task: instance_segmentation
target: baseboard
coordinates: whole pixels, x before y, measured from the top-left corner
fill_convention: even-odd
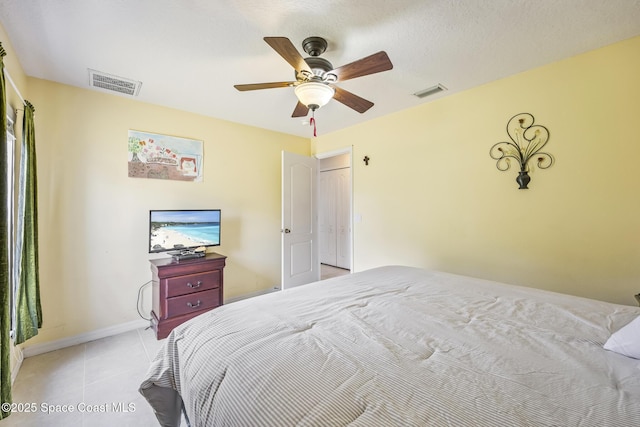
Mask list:
[[[149,326],[149,322],[145,320],[142,319],[133,321],[73,336],[54,341],[23,347],[22,352],[24,357],[30,357],[49,352],[72,346],[85,343],[99,339],[104,338],[137,329]]]
[[[142,319],[133,321],[93,331],[62,339],[45,343],[24,347],[22,350],[24,357],[30,357],[68,347],[80,344],[115,335],[137,329],[149,326],[149,322]],[[279,288],[275,287],[231,298],[225,300],[225,304],[274,292],[279,291]]]
[[[13,385],[17,377],[19,371],[21,367],[24,357],[22,350],[18,347],[13,347],[11,353],[11,357],[16,359],[16,363],[12,366],[11,375],[11,384]],[[15,352],[19,353],[19,357],[15,355]]]

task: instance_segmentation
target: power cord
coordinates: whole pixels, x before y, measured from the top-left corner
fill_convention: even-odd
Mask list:
[[[152,283],[152,280],[149,280],[149,281],[140,286],[139,291],[138,289],[137,308],[136,306],[139,315],[141,318],[147,321],[151,321],[151,318],[147,318],[142,314],[140,306],[141,298],[143,289],[151,283]]]

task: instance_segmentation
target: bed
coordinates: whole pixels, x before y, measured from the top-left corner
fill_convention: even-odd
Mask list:
[[[153,408],[161,426],[179,426],[182,410],[192,426],[551,426],[640,426],[640,360],[618,353],[611,336],[639,321],[640,308],[620,305],[412,267],[386,266],[229,304],[199,316],[173,330],[158,353],[139,389]]]

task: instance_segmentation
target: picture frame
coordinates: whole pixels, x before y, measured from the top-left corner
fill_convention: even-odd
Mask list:
[[[163,179],[196,182],[201,182],[203,178],[202,170],[203,158],[203,141],[180,137],[134,130],[128,130],[128,176],[135,178]]]

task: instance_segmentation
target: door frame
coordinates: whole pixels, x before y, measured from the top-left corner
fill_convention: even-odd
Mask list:
[[[333,157],[345,154],[349,154],[350,185],[349,192],[350,190],[349,199],[349,207],[350,247],[350,271],[354,272],[354,234],[353,195],[354,180],[353,157],[353,146],[349,146],[343,148],[330,151],[315,153],[312,156],[319,160]],[[319,214],[319,207],[320,201],[316,207],[318,211],[315,213]]]

